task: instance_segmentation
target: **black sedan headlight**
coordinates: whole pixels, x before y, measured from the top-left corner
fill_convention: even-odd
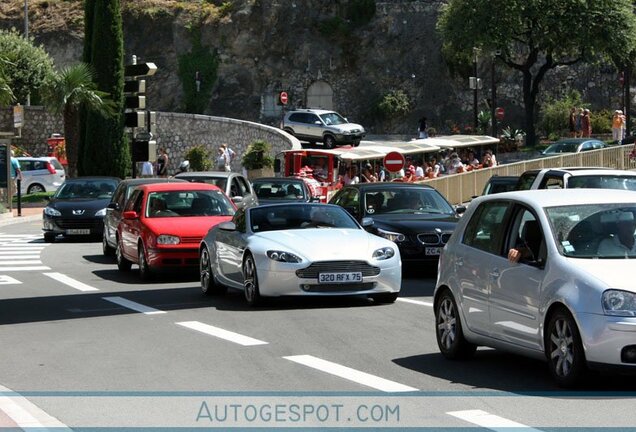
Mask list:
[[[377,235],[379,236],[387,239],[394,242],[401,242],[405,240],[406,238],[404,234],[385,230],[378,228],[377,231]]]
[[[277,251],[271,250],[267,252],[267,257],[275,261],[289,263],[298,263],[302,262],[302,259],[296,255],[289,252],[283,251]]]
[[[44,214],[52,217],[61,216],[61,212],[56,209],[52,207],[45,207],[44,210]]]

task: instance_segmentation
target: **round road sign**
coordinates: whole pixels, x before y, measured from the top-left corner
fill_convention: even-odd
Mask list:
[[[283,91],[279,94],[280,102],[284,105],[286,105],[288,102],[288,96],[287,92]]]
[[[386,154],[383,161],[384,167],[390,172],[394,173],[399,171],[404,168],[405,162],[405,158],[400,152],[393,151]]]
[[[504,119],[505,113],[504,108],[500,107],[497,107],[495,110],[495,117],[500,121]]]

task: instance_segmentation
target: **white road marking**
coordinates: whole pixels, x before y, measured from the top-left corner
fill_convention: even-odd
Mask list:
[[[510,430],[510,428],[523,428],[523,432],[534,431],[539,431],[539,430],[489,413],[481,410],[467,410],[463,411],[459,411],[447,412],[446,414],[450,415],[476,425],[489,429],[498,431],[499,430]]]
[[[49,277],[71,287],[80,291],[86,292],[91,291],[99,291],[99,289],[93,287],[71,278],[63,274],[55,272],[50,273],[43,273],[44,275]],[[50,270],[47,266],[45,269]]]
[[[283,358],[342,378],[376,389],[387,392],[405,392],[418,391],[418,389],[385,379],[363,372],[325,360],[309,355],[297,355],[295,356],[288,356]]]
[[[5,260],[4,257],[0,257],[0,265],[31,265],[37,265],[42,264],[42,261],[38,260],[39,259],[33,260]]]
[[[56,428],[55,431],[70,431],[70,428],[45,412],[28,400],[17,393],[14,395],[8,396],[0,395],[0,410],[2,411],[16,423],[19,428],[38,428],[38,430],[49,430],[41,428]],[[6,393],[14,393],[9,389],[0,385],[0,392]]]
[[[11,242],[3,242],[5,243],[0,243],[0,245],[4,250],[5,246],[7,247],[14,247],[22,249],[25,248],[38,248],[42,249],[46,247],[47,246],[41,246],[40,247],[38,243],[31,243]]]
[[[424,306],[432,307],[434,306],[433,303],[415,300],[407,298],[398,298],[397,301],[419,305]]]
[[[9,276],[5,275],[0,275],[0,285],[20,284],[22,284],[22,282]]]
[[[263,341],[246,336],[233,332],[209,325],[196,321],[189,321],[185,322],[178,322],[175,324],[188,328],[222,339],[244,346],[251,346],[268,344],[268,342]]]
[[[34,264],[41,264],[41,261],[39,261],[40,256],[38,255],[4,255],[0,253],[0,264],[9,264],[3,260],[39,260]]]
[[[162,314],[166,312],[134,302],[118,296],[114,296],[112,297],[101,297],[105,300],[119,305],[124,307],[147,315],[158,314]]]
[[[20,247],[16,248],[12,247],[8,247],[0,246],[0,251],[4,253],[27,253],[40,252],[45,248],[41,247]]]
[[[51,268],[47,266],[24,266],[20,267],[0,267],[0,273],[6,272],[21,271],[34,271],[47,270],[51,270]]]
[[[27,250],[21,249],[9,249],[4,248],[0,249],[0,257],[3,257],[7,255],[26,255],[41,252],[41,249],[31,249]]]

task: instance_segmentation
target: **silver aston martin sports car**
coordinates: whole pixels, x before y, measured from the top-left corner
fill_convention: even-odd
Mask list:
[[[401,261],[399,251],[395,243],[369,233],[345,211],[339,206],[314,203],[290,203],[240,209],[229,222],[221,223],[210,230],[200,245],[200,276],[202,291],[206,294],[223,294],[228,287],[244,291],[247,302],[252,305],[257,304],[262,296],[317,296],[368,295],[376,302],[391,303],[395,301],[401,288]],[[373,222],[368,219],[362,219],[362,226]]]

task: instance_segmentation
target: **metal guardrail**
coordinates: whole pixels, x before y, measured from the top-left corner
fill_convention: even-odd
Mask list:
[[[585,166],[632,170],[636,170],[636,160],[630,160],[629,155],[634,148],[634,144],[619,146],[615,146],[603,149],[531,160],[502,165],[492,168],[485,168],[459,174],[446,175],[441,177],[417,182],[432,186],[445,196],[451,204],[459,204],[468,202],[475,196],[481,195],[484,187],[492,175],[509,176],[517,176],[530,169],[573,167]]]

